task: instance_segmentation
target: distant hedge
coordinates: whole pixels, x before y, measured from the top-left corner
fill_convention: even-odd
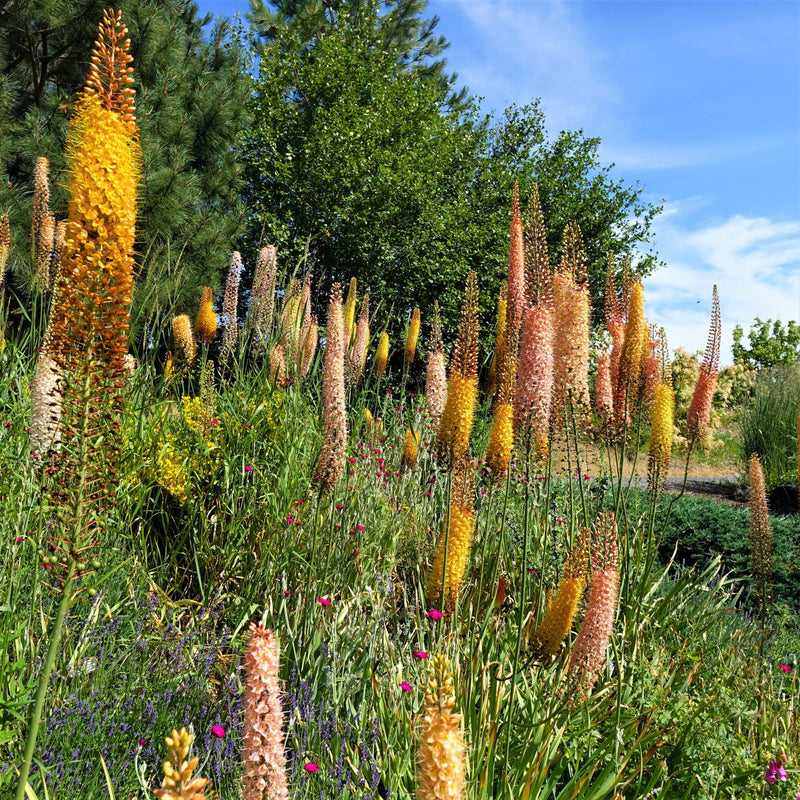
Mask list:
[[[656,531],[663,531],[660,543],[660,555],[665,561],[670,558],[677,545],[676,560],[684,565],[705,564],[716,554],[720,554],[725,571],[749,584],[751,569],[750,544],[750,514],[748,509],[734,506],[709,498],[686,495],[675,501],[666,520],[667,500],[656,513]],[[800,513],[786,515],[770,515],[773,552],[773,595],[775,603],[784,603],[800,611]],[[650,497],[644,492],[631,492],[628,505],[630,515],[640,516],[646,512]]]

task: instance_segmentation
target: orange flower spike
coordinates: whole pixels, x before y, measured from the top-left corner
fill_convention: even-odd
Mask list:
[[[770,603],[771,597],[772,561],[772,545],[765,486],[762,466],[758,454],[751,454],[749,466],[750,490],[750,533],[752,569],[756,593],[762,611]]]
[[[526,307],[526,282],[523,225],[521,220],[518,185],[515,180],[512,191],[512,211],[509,235],[508,287],[507,292],[508,303],[507,346],[513,354],[517,353]]]
[[[404,445],[400,466],[401,470],[412,469],[415,465],[418,453],[418,445],[419,437],[416,431],[412,429],[408,429],[405,436]]]
[[[691,446],[704,438],[709,421],[714,391],[716,386],[721,340],[721,323],[719,302],[716,284],[712,294],[712,311],[711,320],[707,343],[704,354],[704,358],[687,415],[687,431]]]

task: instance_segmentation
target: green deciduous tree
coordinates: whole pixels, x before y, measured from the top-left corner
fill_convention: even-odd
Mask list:
[[[329,283],[357,277],[361,288],[399,313],[419,304],[424,316],[439,299],[446,325],[452,330],[468,270],[478,270],[482,308],[487,317],[493,313],[499,282],[506,269],[512,182],[518,179],[524,194],[537,180],[545,211],[552,260],[557,263],[564,224],[574,219],[585,231],[593,289],[601,295],[608,248],[627,253],[648,239],[651,221],[659,209],[641,202],[637,189],[615,179],[598,158],[598,140],[570,131],[548,140],[539,103],[509,108],[499,120],[483,116],[474,102],[452,111],[446,101],[450,86],[403,63],[401,46],[375,46],[375,2],[372,16],[341,17],[314,38],[290,19],[270,28],[270,36],[262,41],[252,110],[255,121],[242,142],[252,239],[276,243],[285,264],[294,265],[306,256],[324,296]],[[645,275],[656,265],[653,255],[640,260],[636,268]]]
[[[240,168],[231,144],[240,128],[246,124],[250,82],[246,76],[247,58],[225,21],[210,26],[210,16],[198,17],[197,5],[187,0],[122,0],[117,5],[129,30],[134,60],[137,114],[143,153],[143,177],[140,196],[137,247],[140,263],[155,263],[158,252],[167,248],[180,257],[181,271],[175,289],[198,295],[202,284],[214,282],[229,257],[233,237],[238,233],[243,219]],[[57,217],[64,218],[66,200],[63,189],[64,141],[71,106],[87,72],[90,51],[106,2],[82,0],[67,3],[56,0],[29,1],[0,4],[0,212],[10,211],[15,238],[17,286],[25,290],[31,204],[31,178],[36,157],[49,156],[53,188],[51,206]]]
[[[755,368],[772,367],[791,364],[800,358],[800,324],[790,320],[785,328],[780,319],[774,322],[770,319],[764,321],[757,316],[748,333],[749,348],[742,343],[744,332],[740,325],[734,326],[732,349],[734,360],[744,362]]]

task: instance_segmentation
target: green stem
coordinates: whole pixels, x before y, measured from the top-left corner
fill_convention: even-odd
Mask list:
[[[34,707],[27,733],[25,751],[16,790],[15,800],[25,800],[25,792],[31,767],[50,678],[60,644],[66,612],[72,596],[72,585],[76,569],[76,562],[71,560],[70,569],[64,585],[61,601],[59,605],[44,667],[39,679]]]

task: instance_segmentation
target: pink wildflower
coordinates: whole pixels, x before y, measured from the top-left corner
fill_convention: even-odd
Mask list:
[[[226,732],[224,728],[220,725],[214,725],[211,729],[211,733],[218,738],[224,738]]]
[[[433,609],[427,612],[428,617],[434,620],[441,619],[444,615],[442,612],[436,609]]]
[[[414,653],[413,651],[413,656],[418,659],[423,660],[428,658],[428,653],[424,651],[415,651]]]
[[[253,468],[251,465],[245,465],[244,469],[246,473],[247,472],[252,472]]]
[[[792,667],[790,666],[785,664],[781,664],[780,666],[779,664],[779,668],[788,674],[792,671]]]
[[[330,605],[331,601],[327,598],[318,598],[317,601],[320,605],[326,606]]]
[[[404,691],[412,691],[412,686],[406,682],[404,681],[399,684],[400,688]]]
[[[309,773],[315,773],[319,771],[319,765],[313,762],[309,762],[304,765],[305,770]]]

